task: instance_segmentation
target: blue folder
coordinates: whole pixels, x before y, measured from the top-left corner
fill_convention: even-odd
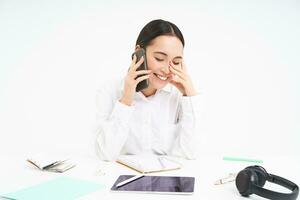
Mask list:
[[[41,183],[37,185],[32,186],[13,192],[6,194],[0,195],[4,199],[14,199],[19,200],[17,199],[26,200],[73,200],[85,195],[96,191],[104,187],[104,185],[99,183],[90,181],[77,179],[68,177],[60,177],[49,181]]]

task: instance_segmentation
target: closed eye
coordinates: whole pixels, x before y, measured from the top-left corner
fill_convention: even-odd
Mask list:
[[[155,57],[156,60],[162,62],[160,61],[164,61],[164,59],[160,59]]]

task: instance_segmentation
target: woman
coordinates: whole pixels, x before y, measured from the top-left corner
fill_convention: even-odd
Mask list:
[[[121,82],[113,83],[97,92],[97,148],[100,158],[104,160],[114,160],[121,154],[133,154],[150,153],[162,155],[170,155],[183,157],[192,160],[195,156],[195,140],[196,134],[195,127],[196,123],[195,114],[195,108],[198,96],[191,79],[187,72],[183,59],[184,38],[181,32],[176,25],[170,22],[162,20],[155,20],[148,23],[141,31],[136,42],[136,50],[143,48],[146,52],[146,57],[148,66],[148,70],[136,70],[144,61],[142,57],[139,61],[135,55],[126,76]],[[136,92],[136,84],[148,78],[149,86],[139,92]]]

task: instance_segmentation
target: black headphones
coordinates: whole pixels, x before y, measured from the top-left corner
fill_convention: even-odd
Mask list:
[[[266,170],[263,167],[255,165],[256,166],[251,166],[247,167],[238,173],[237,177],[236,178],[236,186],[239,192],[242,196],[246,196],[246,197],[252,194],[255,194],[268,199],[279,200],[293,200],[297,199],[298,194],[299,190],[298,186],[294,183],[286,179],[272,174],[268,174]],[[265,184],[267,180],[268,181],[282,186],[292,191],[292,193],[281,193],[262,188]]]

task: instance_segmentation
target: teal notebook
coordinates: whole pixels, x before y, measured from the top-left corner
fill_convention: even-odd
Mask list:
[[[95,191],[104,187],[104,185],[99,183],[83,180],[67,177],[61,177],[36,185],[16,191],[8,194],[0,195],[3,199],[30,200],[73,200],[78,198],[82,196]]]

